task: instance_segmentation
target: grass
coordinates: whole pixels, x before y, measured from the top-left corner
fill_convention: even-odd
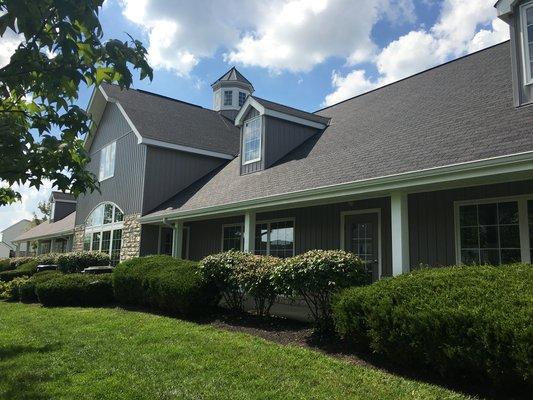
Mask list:
[[[466,399],[470,397],[439,387],[402,378],[365,366],[350,364],[304,348],[278,345],[249,335],[224,331],[205,325],[200,325],[163,316],[111,308],[44,308],[39,306],[0,302],[0,399],[114,399],[381,399]]]

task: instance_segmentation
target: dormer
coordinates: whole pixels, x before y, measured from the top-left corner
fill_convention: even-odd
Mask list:
[[[498,17],[510,25],[510,37],[512,64],[513,94],[515,106],[519,106],[533,103],[533,0],[499,0],[495,6],[498,13]]]
[[[55,222],[60,220],[64,218],[69,215],[76,210],[76,199],[72,194],[68,193],[64,193],[57,191],[52,191],[49,201],[51,206],[50,222]]]
[[[219,112],[226,117],[233,120],[244,103],[247,97],[253,93],[254,89],[252,84],[234,67],[232,68],[211,85],[213,90],[213,109]]]
[[[235,124],[240,127],[241,132],[240,139],[240,153],[241,174],[248,174],[269,168],[298,146],[308,139],[324,130],[329,123],[329,118],[300,110],[253,96],[249,96],[235,118]]]

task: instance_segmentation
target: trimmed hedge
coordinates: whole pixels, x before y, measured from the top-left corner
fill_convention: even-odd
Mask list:
[[[366,287],[348,289],[335,298],[333,308],[336,331],[343,337],[367,345],[373,350],[401,364],[428,367],[444,376],[473,378],[500,384],[533,384],[533,267],[528,265],[497,266],[464,266],[421,270],[389,279],[385,279]]]
[[[113,302],[114,298],[113,294],[112,277],[108,275],[63,274],[36,284],[35,289],[39,302],[46,306],[99,306],[108,304]]]
[[[176,259],[169,256],[157,255],[131,259],[118,264],[113,273],[114,292],[116,298],[120,303],[128,305],[153,307],[164,311],[181,315],[193,315],[209,307],[215,306],[218,302],[219,298],[218,290],[203,279],[198,267],[198,263],[191,261]]]
[[[38,302],[37,294],[35,289],[37,284],[42,283],[59,276],[63,275],[60,271],[50,270],[37,273],[25,282],[18,287],[19,295],[19,301],[26,303],[34,303]]]
[[[92,252],[83,251],[79,252],[62,253],[57,256],[57,261],[58,269],[65,273],[70,273],[81,272],[86,268],[92,266],[104,266],[109,265],[110,261],[108,254],[97,252]]]
[[[14,269],[15,267],[12,266],[11,263],[10,259],[6,258],[4,259],[0,259],[0,272],[1,272]]]
[[[15,301],[19,299],[19,290],[20,286],[26,283],[29,278],[24,276],[25,277],[17,277],[8,282],[4,282],[0,281],[0,298],[8,300]]]
[[[18,266],[16,269],[0,272],[0,281],[8,282],[16,278],[26,276],[28,277],[36,273],[36,268],[39,263],[36,261],[30,261]]]
[[[371,283],[371,275],[367,270],[363,261],[357,255],[340,250],[313,250],[287,259],[275,270],[273,278],[281,293],[300,296],[304,299],[310,310],[316,326],[320,330],[328,330],[332,327],[331,296],[340,290],[352,286],[365,285]]]

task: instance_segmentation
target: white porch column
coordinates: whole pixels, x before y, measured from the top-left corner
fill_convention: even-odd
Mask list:
[[[181,258],[182,254],[183,234],[183,221],[179,221],[174,224],[173,233],[173,240],[172,253],[173,257],[177,258]]]
[[[392,246],[392,272],[394,276],[410,271],[409,248],[408,212],[408,207],[407,194],[402,192],[393,192],[391,195],[391,224]]]
[[[50,249],[49,253],[54,253],[54,250],[55,240],[53,237],[50,241]]]
[[[245,215],[244,232],[244,252],[254,253],[255,239],[256,213],[252,211],[248,211]]]
[[[17,242],[16,244],[15,257],[19,257],[20,255],[20,242]]]

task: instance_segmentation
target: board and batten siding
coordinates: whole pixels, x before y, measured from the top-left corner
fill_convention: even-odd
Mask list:
[[[86,168],[98,177],[99,172],[101,149],[116,140],[115,168],[113,177],[100,182],[101,193],[96,191],[79,196],[77,204],[76,225],[84,224],[89,213],[100,203],[106,201],[112,202],[119,206],[125,214],[141,213],[142,209],[143,188],[146,154],[146,146],[138,145],[136,136],[116,105],[110,102],[106,107],[89,152],[91,160]]]
[[[146,213],[152,210],[163,202],[190,185],[227,161],[228,160],[157,147],[148,146],[147,150],[142,213]]]
[[[413,269],[420,265],[443,266],[456,264],[454,206],[454,202],[458,201],[495,198],[528,194],[533,194],[533,180],[453,189],[412,194],[408,195],[408,208],[410,247],[410,264]]]
[[[240,223],[244,224],[244,216],[236,216],[232,217],[222,218],[217,219],[197,221],[188,222],[183,225],[189,227],[189,258],[193,260],[199,260],[210,254],[215,254],[222,251],[222,226],[226,224],[236,224]]]

